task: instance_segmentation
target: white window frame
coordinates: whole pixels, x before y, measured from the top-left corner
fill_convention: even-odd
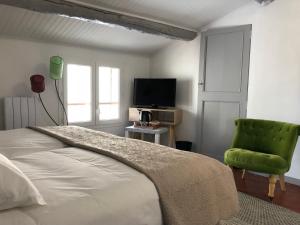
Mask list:
[[[95,99],[95,75],[94,77],[95,71],[95,65],[88,63],[69,61],[70,62],[65,62],[64,70],[64,74],[67,76],[63,76],[64,90],[64,102],[65,108],[68,115],[68,91],[67,87],[68,85],[67,72],[68,65],[88,66],[91,68],[91,121],[85,122],[80,122],[68,123],[71,125],[90,126],[96,125],[95,124],[95,103],[94,105]]]
[[[122,122],[121,115],[121,93],[121,78],[122,70],[120,66],[109,64],[97,64],[96,67],[96,105],[96,125],[116,124],[118,124]],[[99,115],[99,76],[99,67],[106,67],[115,68],[119,69],[119,117],[118,119],[104,120],[100,120]]]
[[[122,69],[120,65],[115,65],[107,63],[99,64],[98,63],[92,64],[88,62],[80,61],[81,62],[75,61],[65,61],[64,72],[65,76],[63,76],[63,93],[64,105],[68,115],[68,99],[67,92],[68,94],[67,86],[68,82],[67,77],[67,69],[68,65],[72,64],[82,66],[91,66],[91,76],[92,74],[91,85],[91,121],[87,122],[82,122],[68,123],[71,125],[77,125],[85,127],[91,127],[99,125],[114,125],[122,123],[122,111],[121,113],[122,106],[122,84]],[[99,115],[99,67],[104,67],[119,68],[119,118],[110,120],[100,120]],[[61,109],[59,115],[63,116],[62,115],[62,111]],[[64,121],[66,125],[66,120],[64,120]]]

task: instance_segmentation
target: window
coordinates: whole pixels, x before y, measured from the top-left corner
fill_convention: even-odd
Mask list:
[[[119,93],[120,87],[119,81],[120,79],[120,70],[117,68],[103,67],[99,67],[99,72],[98,76],[99,86],[99,105],[98,103],[99,109],[99,120],[114,120],[119,119],[119,107],[120,91]]]
[[[85,65],[67,64],[66,89],[66,97],[68,117],[70,123],[83,123],[87,125],[95,125],[104,121],[109,122],[115,120],[119,120],[120,116],[120,68],[115,68],[102,66],[98,67],[98,74],[94,73],[96,69],[89,65]],[[94,119],[97,118],[97,121]]]
[[[67,67],[67,104],[68,118],[70,123],[87,122],[92,122],[92,74],[90,66],[79,65],[69,64]]]

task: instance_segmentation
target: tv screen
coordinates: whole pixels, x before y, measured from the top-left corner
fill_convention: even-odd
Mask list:
[[[176,89],[176,79],[153,79],[139,78],[134,79],[134,87],[133,104],[137,106],[150,107],[175,107]]]

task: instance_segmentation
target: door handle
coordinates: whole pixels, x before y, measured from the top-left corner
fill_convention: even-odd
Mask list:
[[[204,85],[204,82],[199,82],[198,85]]]

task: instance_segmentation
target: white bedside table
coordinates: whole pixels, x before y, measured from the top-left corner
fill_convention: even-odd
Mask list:
[[[164,127],[162,127],[155,129],[144,128],[140,127],[129,126],[125,128],[125,137],[128,138],[130,137],[130,133],[141,133],[142,141],[143,139],[144,134],[151,134],[155,135],[155,142],[156,144],[160,144],[160,135],[168,132],[168,128]]]

